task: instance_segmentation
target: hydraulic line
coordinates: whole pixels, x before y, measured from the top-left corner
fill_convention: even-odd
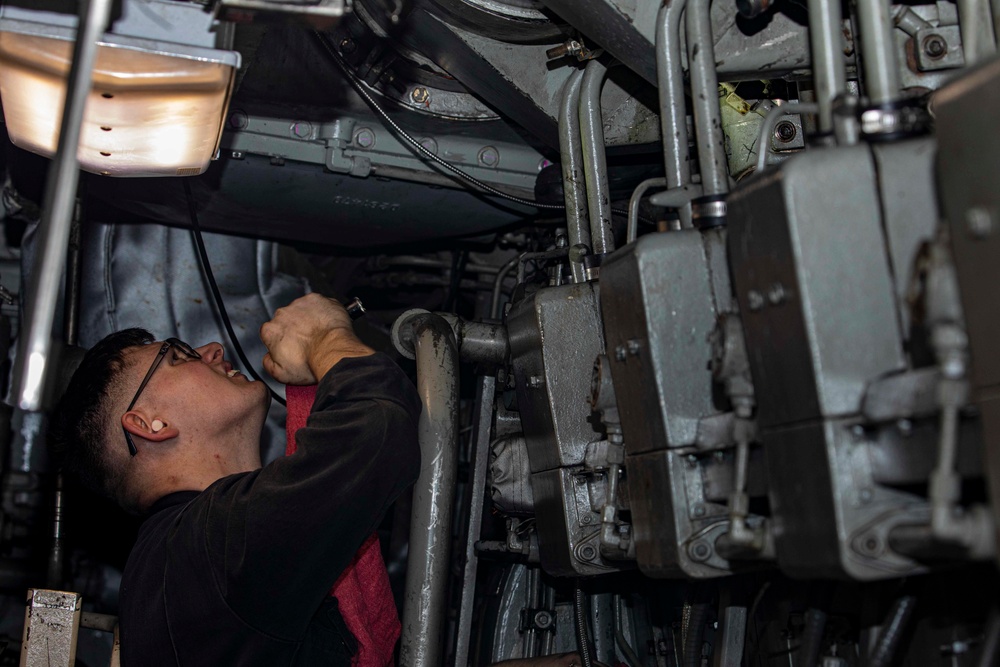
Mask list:
[[[233,328],[212,270],[203,239],[198,221],[196,208],[189,181],[185,179],[183,183],[188,204],[193,236],[201,264],[209,284],[215,302],[229,338],[248,373],[258,382],[263,382],[274,399],[282,405],[286,405],[285,399],[277,393],[261,378],[247,358],[241,346]]]
[[[687,631],[684,636],[682,653],[683,659],[682,667],[702,667],[702,648],[704,641],[705,628],[711,611],[711,605],[706,602],[696,602],[691,604],[687,627]]]

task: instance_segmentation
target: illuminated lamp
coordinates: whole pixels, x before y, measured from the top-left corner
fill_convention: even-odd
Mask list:
[[[195,175],[204,172],[217,150],[240,56],[235,52],[106,32],[100,42],[82,126],[78,155],[81,169],[94,173],[121,177]],[[55,154],[76,28],[11,18],[0,15],[0,98],[10,140],[21,148],[50,157]]]

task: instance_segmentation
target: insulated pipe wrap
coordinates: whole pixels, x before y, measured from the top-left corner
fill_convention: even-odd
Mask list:
[[[441,316],[420,313],[412,316],[402,324],[411,328],[417,371],[417,389],[423,406],[417,427],[421,454],[421,470],[413,491],[409,553],[405,590],[399,663],[401,667],[437,667],[444,663],[441,652],[447,587],[440,584],[447,581],[449,570],[449,551],[458,455],[458,350],[451,327]]]

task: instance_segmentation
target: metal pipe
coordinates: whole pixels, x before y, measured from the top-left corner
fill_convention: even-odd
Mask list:
[[[900,87],[896,65],[894,25],[891,14],[890,0],[857,0],[857,12],[860,35],[865,87],[870,103],[876,107],[894,102],[900,97]]]
[[[597,60],[591,60],[585,69],[580,96],[579,115],[583,148],[583,163],[586,181],[586,192],[588,204],[592,247],[596,255],[614,251],[614,241],[612,229],[610,189],[608,183],[604,133],[601,106],[601,92],[608,67]],[[575,245],[571,240],[569,245]]]
[[[680,34],[681,19],[688,0],[667,0],[658,13],[656,33],[656,55],[657,77],[666,182],[669,189],[678,188],[689,184],[691,178],[689,156],[689,148]],[[681,206],[679,212],[683,227],[691,227],[690,206]]]
[[[809,30],[813,68],[814,87],[819,110],[819,130],[823,133],[833,132],[833,104],[835,99],[846,91],[846,74],[842,41],[842,18],[840,0],[808,0]]]
[[[474,417],[473,432],[474,436],[471,465],[472,473],[469,496],[469,523],[466,534],[463,570],[463,585],[460,602],[456,643],[455,666],[463,666],[468,664],[470,653],[474,597],[478,568],[478,557],[474,546],[480,537],[490,450],[490,438],[496,381],[493,375],[480,376],[475,404],[477,409]]]
[[[892,663],[899,645],[912,617],[916,602],[915,596],[902,596],[894,604],[884,625],[876,643],[869,657],[869,667],[888,667]]]
[[[39,259],[35,262],[25,300],[26,312],[22,342],[17,359],[18,368],[15,394],[17,406],[23,411],[36,412],[42,409],[44,382],[50,367],[53,322],[57,301],[78,183],[78,164],[77,153],[83,116],[91,82],[93,67],[98,47],[97,43],[108,23],[113,0],[84,0],[80,5],[80,17],[69,76],[63,116],[61,122],[57,153],[48,173],[38,247]]]
[[[624,657],[629,667],[641,667],[644,663],[638,656],[632,647],[628,642],[624,634],[624,621],[621,606],[622,600],[620,595],[614,594],[612,601],[613,620],[615,641],[621,653]]]
[[[417,372],[417,389],[423,406],[418,423],[418,436],[421,453],[421,471],[414,487],[400,649],[400,666],[405,667],[437,667],[444,663],[441,651],[447,599],[447,586],[440,585],[449,578],[449,557],[455,486],[458,460],[458,350],[451,328],[443,318],[433,314],[417,314],[408,321],[414,332],[413,341]]]
[[[570,75],[564,86],[559,115],[559,142],[563,179],[568,238],[569,245],[584,244],[590,246],[590,232],[587,222],[587,202],[579,110],[583,71],[577,71]]]
[[[711,0],[689,0],[686,21],[688,61],[692,95],[697,146],[703,196],[726,195],[729,190],[728,174],[718,90],[718,82],[710,12]]]
[[[631,243],[635,241],[637,237],[637,231],[639,212],[639,206],[642,198],[649,189],[667,187],[669,181],[665,178],[652,178],[643,181],[636,187],[630,199],[626,243]]]
[[[491,301],[490,314],[491,319],[498,319],[500,315],[500,299],[503,283],[510,272],[518,265],[519,257],[514,257],[503,265],[495,278],[494,283]]]
[[[992,10],[989,0],[957,0],[957,4],[963,51],[966,65],[972,65],[983,60],[996,52],[996,45]]]

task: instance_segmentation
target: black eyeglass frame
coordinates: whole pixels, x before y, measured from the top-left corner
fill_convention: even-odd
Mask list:
[[[145,387],[171,347],[175,347],[187,356],[193,359],[201,359],[200,354],[193,349],[190,345],[176,338],[171,337],[166,339],[163,343],[157,355],[128,406],[125,413],[132,410]],[[138,452],[130,432],[125,428],[123,423],[122,427],[128,447],[129,454],[134,457]]]

